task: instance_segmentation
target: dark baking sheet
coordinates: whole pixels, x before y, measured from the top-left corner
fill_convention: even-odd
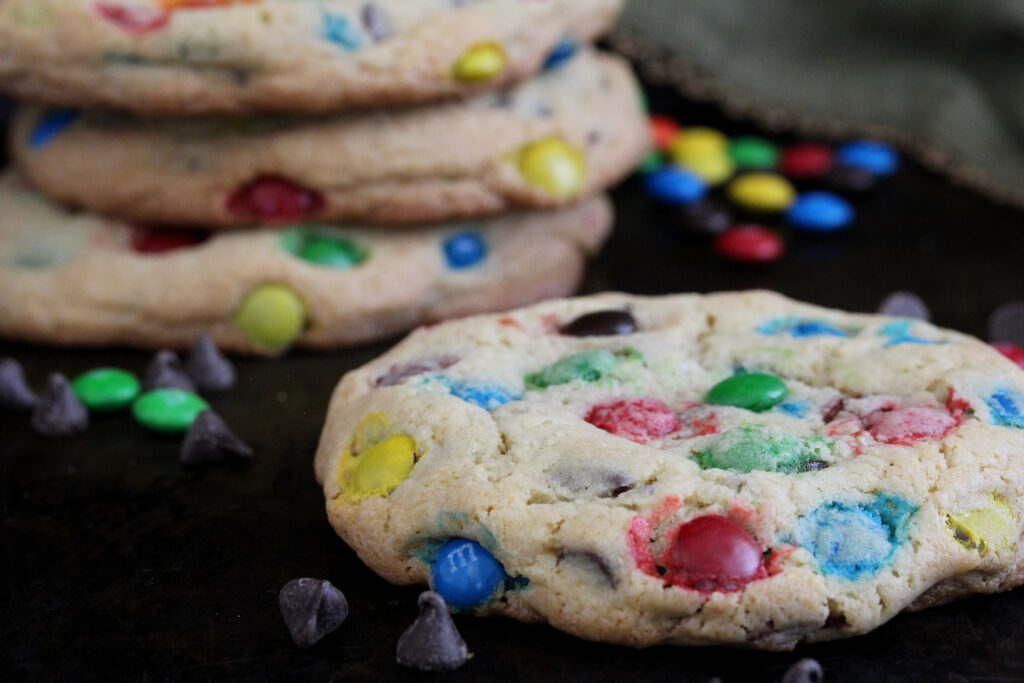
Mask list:
[[[86,435],[56,442],[32,435],[23,416],[0,414],[0,507],[4,519],[0,548],[0,679],[47,681],[316,681],[417,679],[422,676],[395,665],[395,641],[415,616],[418,587],[391,587],[362,566],[328,526],[310,464],[329,394],[338,376],[383,352],[391,342],[333,354],[295,354],[279,361],[238,359],[241,382],[236,390],[212,404],[258,453],[250,465],[187,470],[177,460],[178,440],[155,438],[122,414],[97,419]],[[635,179],[617,190],[618,229],[592,267],[584,290],[614,289],[645,294],[764,287],[819,304],[870,312],[891,290],[911,289],[927,300],[937,324],[984,336],[986,316],[1001,302],[1024,298],[1024,215],[995,206],[910,162],[882,189],[859,202],[856,227],[837,237],[794,239],[783,261],[764,268],[742,268],[714,258],[707,239],[683,234],[641,194]],[[828,681],[1024,681],[1024,590],[1002,595],[977,597],[917,614],[902,615],[867,636],[780,653],[659,647],[643,651],[580,641],[545,626],[460,616],[456,620],[474,656],[461,670],[433,678],[449,680],[703,681],[719,675],[725,683],[779,680],[788,665],[803,655],[822,660]],[[352,612],[345,625],[308,652],[292,646],[277,608],[277,590],[298,575],[328,578],[347,594]],[[20,358],[37,387],[52,370],[70,375],[99,365],[116,364],[141,373],[150,355],[146,351],[51,349],[0,343],[0,355]],[[651,89],[653,108],[686,122],[718,125],[731,134],[757,132],[749,123],[726,120],[713,106],[684,101],[669,91]]]

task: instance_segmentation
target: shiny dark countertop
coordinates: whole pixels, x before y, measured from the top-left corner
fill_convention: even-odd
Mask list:
[[[280,360],[238,359],[239,387],[211,402],[238,434],[257,449],[252,463],[186,470],[177,460],[178,439],[152,437],[124,414],[99,417],[84,436],[51,441],[31,434],[25,416],[0,414],[0,585],[2,589],[0,679],[44,681],[287,681],[412,680],[426,677],[394,663],[396,639],[415,617],[418,587],[391,587],[364,567],[329,527],[311,465],[329,393],[340,375],[385,351],[390,342],[329,354],[297,353]],[[988,313],[1005,300],[1024,300],[1024,214],[996,206],[909,161],[883,188],[858,202],[859,218],[853,229],[832,238],[794,237],[784,260],[766,267],[736,267],[713,256],[708,238],[688,236],[672,225],[671,214],[651,206],[634,179],[616,191],[617,230],[592,267],[583,291],[620,290],[646,294],[764,287],[819,304],[869,312],[892,290],[909,289],[927,300],[937,324],[983,336]],[[456,621],[474,656],[464,667],[434,680],[549,680],[701,682],[718,675],[724,683],[776,681],[797,657],[818,657],[829,681],[1024,681],[1024,589],[1001,595],[977,597],[895,619],[867,636],[780,653],[660,647],[642,651],[581,641],[544,626],[458,615]],[[293,647],[277,609],[277,590],[298,575],[327,578],[344,591],[352,607],[349,620],[308,652]],[[137,350],[66,350],[0,343],[0,355],[21,359],[36,388],[52,370],[70,374],[114,363],[141,373],[151,353]],[[687,102],[664,90],[651,89],[653,108],[688,123],[718,125],[731,134],[757,132],[749,123],[725,120],[713,106]]]

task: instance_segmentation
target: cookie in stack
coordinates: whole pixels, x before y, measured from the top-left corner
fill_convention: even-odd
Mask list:
[[[0,179],[0,335],[56,343],[187,347],[202,331],[231,350],[272,354],[297,346],[333,347],[384,337],[429,322],[569,294],[579,283],[586,256],[600,246],[611,226],[611,209],[601,192],[632,170],[650,144],[638,86],[624,61],[586,46],[615,20],[620,0],[397,0],[359,1],[8,0],[0,6],[0,87],[27,100],[11,124],[11,153],[20,171]]]

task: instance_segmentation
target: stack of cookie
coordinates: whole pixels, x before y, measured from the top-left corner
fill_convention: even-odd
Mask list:
[[[0,5],[0,87],[28,101],[12,124],[11,152],[21,172],[0,178],[0,334],[37,341],[185,347],[205,331],[223,348],[271,355],[298,346],[331,347],[371,340],[441,319],[569,294],[579,283],[586,255],[597,249],[611,228],[611,206],[599,193],[628,173],[647,152],[649,140],[638,87],[626,63],[586,45],[614,22],[622,0],[219,0],[7,0]]]

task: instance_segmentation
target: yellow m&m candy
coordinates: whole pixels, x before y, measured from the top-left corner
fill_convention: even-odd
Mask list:
[[[560,198],[570,198],[578,194],[584,189],[587,171],[585,154],[582,150],[558,138],[547,138],[528,145],[521,150],[519,156],[519,169],[524,178],[532,185]]]
[[[507,56],[502,46],[494,42],[486,42],[471,46],[455,63],[452,74],[455,80],[462,83],[477,83],[493,79],[502,73],[507,63]]]
[[[255,345],[268,350],[277,350],[285,348],[293,342],[302,334],[306,321],[305,305],[294,291],[285,285],[272,283],[260,286],[247,294],[235,314],[234,321],[247,339]]]
[[[393,435],[373,446],[358,456],[358,461],[350,483],[350,491],[358,497],[383,496],[392,492],[408,477],[415,463],[416,442],[408,435]]]

